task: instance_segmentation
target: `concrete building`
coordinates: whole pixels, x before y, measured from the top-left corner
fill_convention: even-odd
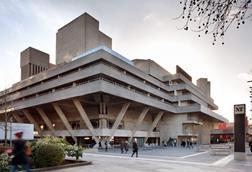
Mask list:
[[[137,138],[140,147],[145,143],[160,143],[165,142],[171,138],[175,138],[179,141],[190,138],[203,144],[210,143],[210,133],[213,128],[217,127],[219,122],[228,122],[225,118],[213,111],[218,108],[210,96],[210,82],[206,79],[199,79],[196,85],[192,83],[192,77],[178,66],[175,74],[171,74],[152,60],[135,59],[131,61],[111,49],[112,39],[99,31],[99,22],[85,12],[84,14],[58,30],[56,42],[56,66],[52,68],[45,67],[43,71],[37,72],[30,72],[28,76],[33,75],[25,79],[20,81],[7,90],[0,92],[1,114],[6,106],[17,122],[33,123],[39,136],[46,135],[52,135],[64,137],[70,141],[88,144],[92,138],[97,142],[101,140],[112,140],[116,145],[122,139]],[[34,64],[41,64],[40,59],[48,59],[46,54],[42,57],[39,52],[36,56],[30,55],[28,59]],[[30,62],[23,63],[25,55],[21,54],[21,67]]]
[[[21,52],[20,58],[21,76],[21,80],[23,80],[46,70],[49,68],[49,54],[43,52],[39,50],[30,47]]]
[[[112,39],[100,31],[99,30],[99,21],[98,21],[87,13],[84,13],[84,14],[75,19],[58,30],[57,34],[56,35],[56,64],[64,63],[65,62],[69,62],[75,57],[79,55],[84,52],[103,45],[109,47],[107,48],[112,48]]]

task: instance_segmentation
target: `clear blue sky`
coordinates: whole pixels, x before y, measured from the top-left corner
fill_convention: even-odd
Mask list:
[[[89,13],[100,21],[100,30],[113,38],[113,49],[129,59],[140,58],[148,58],[154,60],[173,74],[175,71],[175,65],[179,65],[192,75],[194,82],[201,77],[207,77],[211,81],[212,87],[211,94],[219,108],[217,112],[233,121],[233,105],[237,103],[246,103],[250,110],[249,91],[248,86],[245,80],[248,77],[246,73],[250,72],[252,68],[252,21],[248,21],[238,32],[235,28],[228,31],[225,38],[225,45],[212,46],[211,42],[213,38],[205,36],[198,38],[196,33],[176,29],[181,26],[182,22],[172,19],[179,15],[180,9],[178,1],[156,0],[108,0],[104,1],[100,0],[55,0],[51,1],[47,0],[0,0],[0,55],[1,59],[0,68],[0,89],[11,86],[11,84],[20,80],[20,69],[19,65],[20,59],[20,52],[29,46],[42,50],[50,54],[51,62],[55,63],[55,35],[58,28],[85,12]]]

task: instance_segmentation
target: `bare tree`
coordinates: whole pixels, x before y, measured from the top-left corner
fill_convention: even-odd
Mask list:
[[[4,142],[6,147],[7,143],[7,130],[8,132],[7,125],[8,119],[7,104],[7,91],[5,88],[4,93],[4,103],[3,101],[4,105],[4,110],[5,122],[4,129],[5,127],[4,132],[4,138],[5,142]]]
[[[175,19],[180,19],[184,20],[184,25],[178,29],[191,30],[197,32],[199,37],[203,34],[212,34],[213,38],[213,46],[219,37],[221,39],[223,44],[225,44],[223,40],[225,33],[233,23],[238,30],[242,24],[245,24],[245,21],[252,16],[252,14],[249,10],[252,6],[251,0],[182,0],[178,2],[182,5],[182,13]]]
[[[8,93],[6,88],[3,93],[2,102],[1,101],[3,112],[4,110],[4,145],[7,146],[7,138],[8,126],[8,122],[9,112],[8,111],[10,107],[8,107],[7,100],[7,95]]]

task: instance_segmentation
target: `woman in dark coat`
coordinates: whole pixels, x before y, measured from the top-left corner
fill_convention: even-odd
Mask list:
[[[26,148],[26,142],[22,139],[23,133],[24,132],[17,132],[19,133],[15,133],[16,138],[17,138],[14,142],[14,148],[12,154],[13,157],[11,163],[11,172],[16,172],[17,170],[17,166],[20,165],[28,172],[30,172],[29,165],[28,157],[27,157],[25,152]]]
[[[122,140],[120,144],[121,154],[125,153],[124,152],[124,145],[125,147],[124,143],[125,144],[123,140]]]
[[[136,152],[136,157],[138,157],[138,146],[136,140],[133,142],[133,152],[131,157],[133,157]]]

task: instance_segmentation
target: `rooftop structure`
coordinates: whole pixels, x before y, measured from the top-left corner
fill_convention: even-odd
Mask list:
[[[75,57],[89,50],[97,47],[103,45],[112,48],[112,39],[99,30],[99,21],[98,21],[87,13],[85,13],[80,16],[59,29],[56,35],[56,64],[64,63],[65,62],[69,62]]]

